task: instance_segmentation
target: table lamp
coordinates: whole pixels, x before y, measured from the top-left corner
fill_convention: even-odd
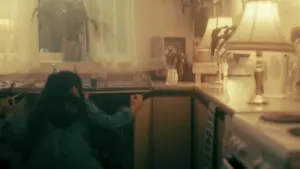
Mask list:
[[[263,96],[264,90],[264,86],[263,84],[265,71],[262,65],[263,61],[262,59],[262,55],[264,51],[273,52],[294,53],[294,48],[292,44],[287,41],[281,31],[280,24],[280,20],[278,10],[278,5],[277,0],[248,0],[246,3],[244,12],[239,26],[234,35],[227,42],[224,46],[225,49],[230,52],[235,51],[252,51],[256,52],[257,61],[256,62],[255,75],[256,91],[255,95],[251,101],[250,99],[250,104],[266,104],[267,102]]]

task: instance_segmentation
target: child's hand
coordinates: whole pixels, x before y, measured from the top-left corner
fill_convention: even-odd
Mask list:
[[[131,96],[130,100],[131,104],[131,110],[134,111],[132,112],[136,114],[142,106],[143,102],[143,96],[141,95],[131,95],[130,98]]]
[[[84,98],[85,100],[89,100],[89,93],[84,93]]]

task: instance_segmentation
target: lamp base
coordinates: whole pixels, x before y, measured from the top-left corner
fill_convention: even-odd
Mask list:
[[[256,94],[249,102],[249,104],[258,105],[263,105],[268,104],[267,100],[265,100],[264,96]]]
[[[260,117],[262,120],[267,121],[279,123],[299,123],[300,121],[300,113],[296,112],[298,113],[290,112],[270,112],[266,113],[263,113]]]

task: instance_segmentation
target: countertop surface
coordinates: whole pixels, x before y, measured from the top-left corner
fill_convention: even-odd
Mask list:
[[[231,114],[234,113],[272,113],[276,112],[285,113],[293,113],[297,114],[300,113],[300,100],[295,100],[287,98],[281,99],[276,99],[266,98],[270,103],[266,105],[254,105],[248,104],[249,101],[254,94],[254,82],[252,78],[246,77],[236,77],[227,79],[224,85],[203,84],[187,83],[169,84],[153,82],[153,83],[144,84],[133,83],[125,85],[121,83],[118,85],[116,82],[114,86],[107,87],[88,90],[90,89],[85,90],[90,91],[123,90],[121,89],[130,90],[181,90],[194,90],[205,95],[216,104]],[[33,86],[26,85],[26,87],[16,87],[14,92],[36,92],[40,91],[44,84],[36,84]]]
[[[276,151],[283,155],[291,154],[289,155],[296,155],[299,157],[300,150],[300,146],[299,142],[300,140],[300,136],[293,135],[288,131],[294,128],[298,128],[300,131],[300,123],[279,123],[269,122],[261,120],[259,114],[236,114],[233,119],[233,123],[241,130],[246,132],[253,137],[257,137],[255,138],[264,145],[271,148],[272,151]],[[236,125],[241,122],[243,124]]]
[[[227,80],[223,86],[218,85],[206,84],[200,84],[195,86],[200,89],[204,93],[227,111],[231,111],[234,113],[277,113],[300,114],[300,100],[297,100],[289,98],[276,99],[274,98],[266,98],[269,104],[265,105],[252,105],[248,103],[250,99],[254,96],[254,81],[250,78],[232,78]]]

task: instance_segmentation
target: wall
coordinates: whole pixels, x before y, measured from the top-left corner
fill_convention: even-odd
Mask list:
[[[135,16],[136,40],[136,53],[137,57],[142,58],[146,58],[151,57],[151,40],[153,37],[164,36],[185,37],[187,41],[186,44],[186,48],[187,54],[190,60],[191,60],[193,53],[193,33],[193,25],[191,20],[189,10],[182,14],[181,7],[181,0],[134,0],[135,9],[134,12]],[[280,13],[282,26],[282,30],[288,39],[290,29],[294,26],[300,26],[300,20],[295,17],[300,15],[300,6],[300,0],[283,0],[280,6]],[[236,0],[236,5],[234,2],[233,5],[234,5],[233,10],[240,11],[240,0]],[[46,61],[52,60],[48,57],[41,60],[48,60]],[[52,59],[57,60],[55,57]],[[235,12],[232,13],[234,16]]]
[[[187,37],[186,49],[190,60],[193,54],[193,25],[190,16],[189,11],[183,14],[181,10],[181,1],[177,0],[135,0],[136,18],[137,44],[137,54],[141,57],[151,57],[151,38],[157,36],[174,36]],[[282,30],[286,37],[289,38],[289,33],[291,28],[295,26],[300,26],[300,20],[295,16],[300,16],[300,0],[284,0],[279,4],[279,9],[281,20],[282,26]],[[233,16],[241,11],[240,0],[231,0],[237,3],[232,3],[233,5],[232,9],[236,11],[231,13]]]
[[[187,9],[185,13],[182,13],[181,5],[181,1],[177,0],[134,0],[134,16],[135,24],[136,54],[138,58],[147,58],[151,57],[151,41],[153,37],[167,36],[174,37],[185,37],[187,41],[186,42],[186,49],[188,57],[191,59],[193,54],[193,26],[190,17],[190,13]],[[50,61],[52,60],[59,61],[61,57],[57,57],[57,54],[52,56],[46,55],[44,54],[39,57],[43,61]]]
[[[143,58],[147,57],[151,57],[151,38],[160,36],[181,37],[185,37],[187,41],[186,42],[186,47],[187,55],[191,60],[193,53],[193,27],[189,12],[182,13],[181,4],[181,0],[135,0],[135,19],[136,23],[137,56]]]
[[[290,29],[296,26],[300,26],[300,18],[296,17],[299,16],[300,16],[300,1],[298,0],[283,0],[280,4],[280,9],[279,9],[281,20],[283,34],[284,33],[288,39],[290,35]]]

